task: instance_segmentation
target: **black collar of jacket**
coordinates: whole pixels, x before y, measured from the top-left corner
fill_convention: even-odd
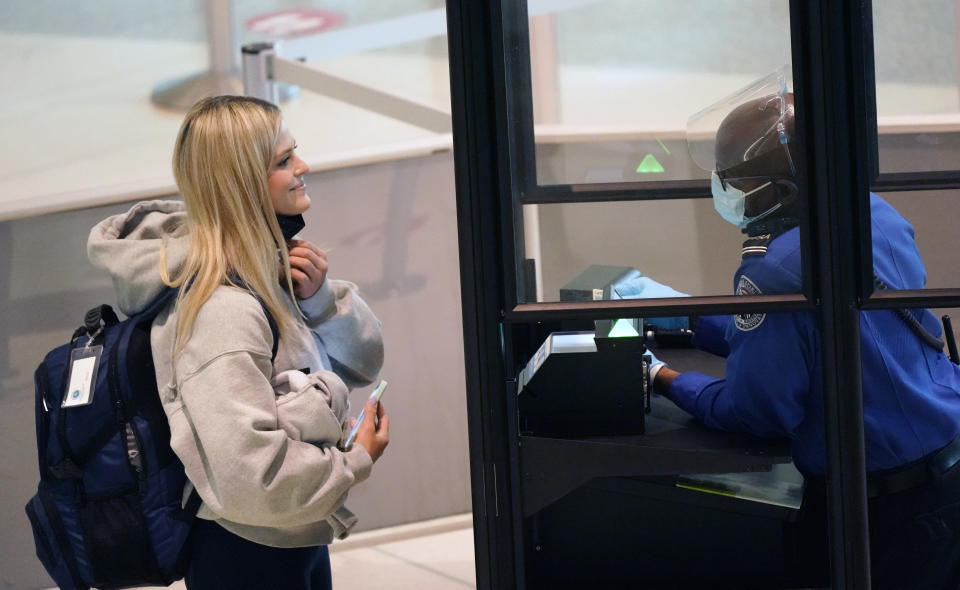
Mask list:
[[[798,221],[794,218],[788,217],[777,217],[779,218],[766,219],[755,222],[742,231],[749,237],[743,244],[742,258],[753,257],[763,257],[766,253],[769,242],[781,234],[798,225]]]
[[[754,237],[769,234],[772,239],[800,224],[796,218],[790,217],[775,217],[768,219],[761,219],[751,224],[746,228],[741,231],[749,237]]]

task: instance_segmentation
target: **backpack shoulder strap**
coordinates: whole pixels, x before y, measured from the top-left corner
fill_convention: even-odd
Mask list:
[[[271,362],[275,361],[278,352],[279,340],[279,327],[275,319],[261,297],[243,281],[239,277],[231,276],[231,280],[238,286],[248,291],[259,303],[268,322],[273,340],[271,350]]]
[[[178,288],[174,287],[165,286],[158,295],[138,314],[145,319],[152,319],[158,315],[167,305],[171,301],[175,299],[178,293]]]
[[[275,361],[278,352],[279,340],[279,330],[277,322],[263,301],[258,296],[257,298],[258,302],[260,303],[269,325],[273,339],[271,354],[271,361]]]
[[[277,322],[263,301],[257,294],[247,287],[245,283],[237,281],[239,285],[247,289],[250,294],[258,301],[268,322],[273,340],[271,350],[271,362],[275,361],[277,356],[279,341],[279,330]],[[195,487],[183,507],[185,517],[189,522],[195,517],[202,503],[202,500]],[[151,307],[162,299],[161,307],[177,290],[174,288],[168,288],[169,293],[162,293],[158,297],[149,307]],[[158,313],[159,309],[153,313]]]
[[[145,319],[152,319],[162,311],[168,303],[176,298],[179,290],[175,287],[165,287],[155,298],[139,315]],[[277,322],[265,304],[263,300],[242,281],[236,281],[238,285],[247,290],[258,302],[265,315],[268,322],[273,340],[271,348],[271,362],[275,361],[277,355],[279,343],[279,330]]]

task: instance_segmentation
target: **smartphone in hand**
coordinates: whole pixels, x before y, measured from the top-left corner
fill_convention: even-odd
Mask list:
[[[356,437],[365,414],[366,405],[365,403],[354,425],[351,429],[344,443],[343,448],[349,450]],[[375,399],[378,403],[387,385],[386,380],[381,380],[369,397],[369,399]]]

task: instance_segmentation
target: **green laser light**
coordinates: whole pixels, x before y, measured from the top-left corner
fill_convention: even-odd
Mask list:
[[[631,320],[622,318],[623,319],[618,319],[608,333],[608,337],[633,337],[639,335],[638,331],[632,325]]]
[[[665,170],[659,161],[655,157],[654,155],[648,153],[643,159],[640,164],[636,169],[636,172],[641,174],[652,173],[663,173]]]

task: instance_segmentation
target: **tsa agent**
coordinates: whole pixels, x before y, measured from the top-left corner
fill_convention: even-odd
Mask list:
[[[864,311],[860,314],[863,401],[873,574],[876,588],[960,588],[960,419],[960,369],[944,355],[940,322],[928,309]],[[824,487],[826,464],[820,335],[816,316],[810,313],[756,313],[700,318],[694,344],[727,357],[725,380],[692,371],[679,372],[655,360],[650,374],[656,390],[711,427],[766,437],[786,437],[792,441],[794,462],[807,481],[799,528],[802,546],[812,552],[806,565],[826,571],[826,507]],[[807,199],[798,182],[793,100],[783,73],[762,80],[692,117],[690,130],[712,119],[721,122],[713,139],[691,132],[691,153],[700,164],[704,161],[702,150],[707,145],[714,205],[718,213],[745,235],[740,264],[733,278],[733,292],[745,295],[802,293],[800,229]],[[870,208],[875,284],[878,289],[922,289],[927,278],[911,224],[878,195],[870,194]]]

